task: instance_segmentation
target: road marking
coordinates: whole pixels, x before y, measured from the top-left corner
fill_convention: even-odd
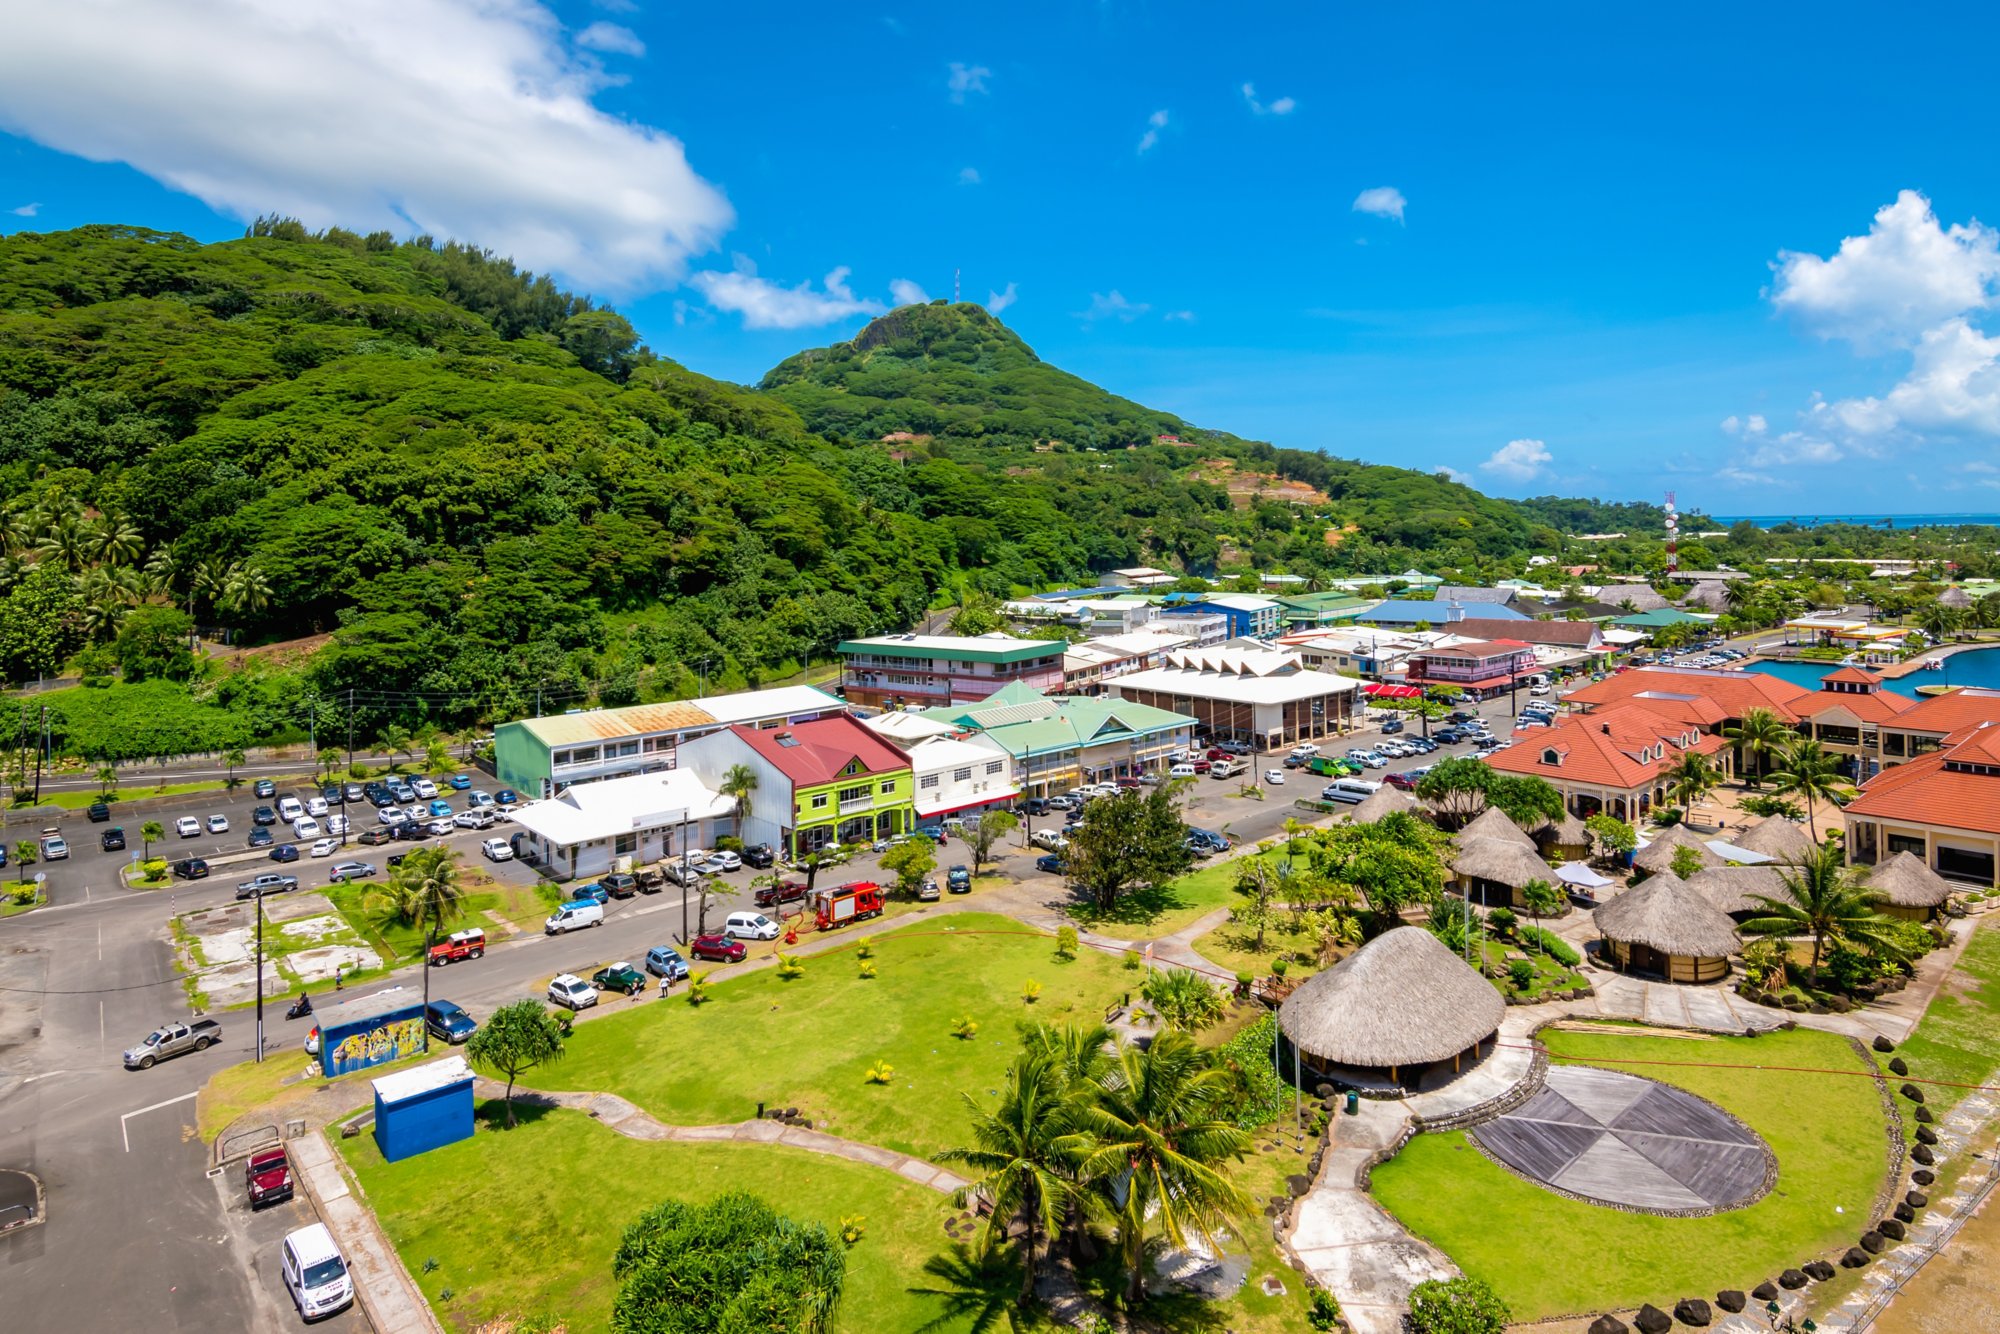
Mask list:
[[[102,927],[100,923],[97,928],[97,950],[100,963],[103,959],[102,944]],[[86,892],[88,896],[88,890],[86,886]]]
[[[123,1114],[121,1118],[121,1134],[124,1140],[125,1152],[130,1152],[128,1123],[130,1118],[184,1102],[198,1097],[198,1091],[192,1092]]]
[[[100,1052],[102,1049],[106,1035],[105,1008],[105,1002],[100,999]]]

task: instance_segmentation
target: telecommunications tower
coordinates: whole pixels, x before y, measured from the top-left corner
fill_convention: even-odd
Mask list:
[[[1665,515],[1664,519],[1666,543],[1666,567],[1670,575],[1678,569],[1677,538],[1678,520],[1675,503],[1675,492],[1667,491],[1665,499]]]

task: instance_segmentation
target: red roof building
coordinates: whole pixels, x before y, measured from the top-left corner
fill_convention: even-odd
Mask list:
[[[1621,672],[1571,692],[1566,698],[1572,706],[1588,710],[1645,695],[1661,698],[1701,698],[1713,703],[1727,722],[1738,722],[1751,708],[1767,708],[1789,724],[1799,721],[1798,704],[1816,693],[1778,678],[1758,672],[1664,667],[1650,667]]]
[[[1939,748],[1887,768],[1868,781],[1846,808],[1846,844],[1850,861],[1871,865],[1907,851],[1946,878],[1980,886],[2000,886],[2000,721],[1986,720],[1947,734]]]
[[[1632,822],[1669,799],[1665,776],[1687,753],[1709,756],[1727,773],[1731,762],[1727,742],[1691,721],[1674,719],[1641,701],[1601,707],[1589,714],[1568,716],[1551,726],[1516,733],[1514,746],[1490,754],[1485,762],[1495,770],[1545,779],[1563,793],[1566,806],[1581,818],[1604,811]]]
[[[916,825],[912,760],[908,754],[852,716],[844,713],[777,728],[734,727],[684,743],[677,756],[680,767],[693,769],[709,788],[720,791],[738,764],[748,769],[756,780],[742,828],[745,843],[772,843],[794,858],[835,843],[870,841],[908,832]]]

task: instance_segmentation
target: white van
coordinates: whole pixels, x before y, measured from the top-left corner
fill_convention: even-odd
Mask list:
[[[748,911],[731,912],[726,919],[722,931],[723,936],[737,939],[760,940],[775,940],[779,934],[778,924],[760,912]]]
[[[293,823],[305,814],[304,808],[297,798],[291,796],[287,796],[280,799],[278,803],[278,813],[281,819],[287,823]]]
[[[353,1298],[353,1285],[344,1260],[324,1224],[314,1224],[287,1234],[281,1245],[281,1271],[284,1284],[299,1310],[301,1317],[308,1323],[327,1317],[351,1305]]]
[[[578,900],[560,905],[554,915],[545,920],[545,934],[552,935],[603,925],[604,914],[602,905],[592,900]]]
[[[1195,777],[1197,772],[1192,763],[1176,763],[1169,769],[1169,777],[1177,778],[1186,777]]]
[[[1343,778],[1328,785],[1322,792],[1322,800],[1358,804],[1379,790],[1382,785],[1378,782],[1354,778]]]

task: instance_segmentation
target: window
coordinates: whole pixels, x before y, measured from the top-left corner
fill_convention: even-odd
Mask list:
[[[987,763],[985,767],[985,773],[988,775],[995,775],[1002,772],[1004,762],[996,760]]]
[[[638,849],[638,836],[633,833],[624,833],[616,836],[614,840],[613,849],[614,854],[621,855],[633,853]]]
[[[1562,761],[1560,753],[1556,749],[1550,748],[1543,751],[1541,758],[1541,763],[1553,766],[1560,766]]]
[[[926,774],[920,780],[920,789],[925,790],[934,790],[939,787],[940,779],[937,774]]]
[[[972,775],[972,771],[970,767],[962,767],[954,770],[953,775],[953,781],[957,783],[969,781]]]
[[[844,805],[852,802],[867,801],[871,795],[868,787],[864,785],[840,789],[838,794],[840,802]]]
[[[811,808],[816,810],[825,808],[827,804],[827,797],[824,793],[813,795],[811,802]]]
[[[879,784],[879,791],[881,795],[890,796],[894,794],[896,785],[893,780],[884,781]]]

